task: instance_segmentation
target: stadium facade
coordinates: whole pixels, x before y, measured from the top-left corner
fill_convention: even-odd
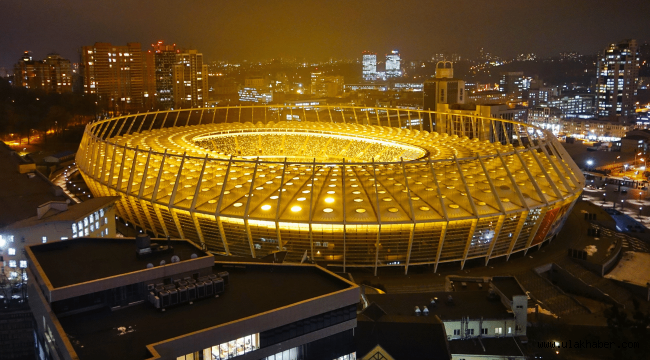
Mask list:
[[[306,255],[315,260],[349,266],[378,267],[420,265],[459,261],[462,267],[468,259],[507,257],[553,239],[585,185],[583,174],[551,133],[533,126],[500,119],[417,110],[335,106],[274,106],[270,105],[177,110],[125,115],[88,124],[77,157],[77,165],[94,196],[121,196],[117,204],[119,217],[158,236],[188,238],[213,253],[258,258],[279,250],[287,250],[287,261],[300,261]],[[424,124],[438,132],[423,131]]]

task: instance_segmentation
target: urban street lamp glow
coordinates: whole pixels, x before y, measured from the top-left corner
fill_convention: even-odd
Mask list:
[[[87,126],[75,162],[94,196],[120,195],[117,207],[120,218],[157,235],[187,238],[216,253],[259,258],[279,250],[287,250],[286,261],[300,262],[306,250],[311,259],[347,266],[371,267],[434,264],[457,261],[463,266],[468,259],[505,257],[543,243],[555,236],[584,186],[584,176],[557,140],[549,131],[507,120],[420,110],[342,106],[287,106],[270,105],[177,110],[128,115],[94,122]],[[424,131],[424,123],[439,132]]]

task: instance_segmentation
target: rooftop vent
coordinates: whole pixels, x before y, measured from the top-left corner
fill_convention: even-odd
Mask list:
[[[175,255],[173,257],[172,255],[171,262],[171,263],[175,263],[180,262],[180,260],[179,256]]]
[[[435,297],[430,300],[430,306],[432,307],[436,307],[437,305],[438,298],[436,297]]]
[[[449,295],[447,299],[447,304],[449,305],[453,305],[454,303],[454,301],[452,295]]]
[[[428,310],[427,306],[423,306],[422,314],[423,313],[426,317],[429,313],[429,308]]]
[[[420,316],[421,312],[420,308],[417,306],[415,306],[415,314],[416,316]]]
[[[146,266],[146,268],[152,268],[155,266],[151,263],[148,263]]]

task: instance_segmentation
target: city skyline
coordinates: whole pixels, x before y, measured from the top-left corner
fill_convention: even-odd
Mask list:
[[[12,15],[0,24],[0,32],[10,35],[0,38],[0,67],[11,67],[25,50],[30,50],[38,59],[53,51],[77,63],[80,46],[96,42],[109,42],[119,44],[134,42],[149,44],[161,40],[200,50],[208,60],[257,60],[294,57],[299,59],[360,58],[362,49],[383,53],[397,48],[405,59],[427,59],[438,53],[458,53],[465,57],[475,57],[481,47],[490,53],[509,58],[521,53],[536,53],[543,58],[563,52],[597,53],[606,44],[632,37],[642,43],[650,39],[650,28],[644,25],[643,14],[650,10],[650,4],[639,1],[624,2],[613,7],[585,1],[575,1],[570,4],[554,1],[538,5],[513,1],[482,4],[465,1],[448,4],[441,2],[405,1],[396,7],[387,2],[330,2],[326,4],[297,2],[286,0],[271,4],[221,3],[198,3],[193,7],[166,6],[172,3],[160,2],[156,8],[144,3],[131,4],[124,1],[97,4],[70,0],[53,3],[40,0],[10,1],[4,5],[5,12]],[[34,28],[47,28],[48,32],[34,32]]]

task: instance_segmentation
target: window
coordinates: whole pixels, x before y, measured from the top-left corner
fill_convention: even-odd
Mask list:
[[[42,239],[42,243],[46,243],[47,241],[47,237],[43,236]]]
[[[100,209],[99,212],[100,217],[104,217],[104,209]]]
[[[8,248],[8,255],[16,255],[16,249],[14,248]]]
[[[17,265],[16,260],[10,260],[9,263],[9,267],[11,268],[15,268]]]
[[[20,260],[20,268],[27,268],[27,260]]]
[[[474,335],[474,329],[468,329],[468,335]]]
[[[73,223],[72,226],[72,232],[75,233],[77,232],[77,228],[76,223]]]
[[[483,335],[487,335],[488,333],[488,329],[486,328],[482,328],[481,330],[481,334]]]
[[[495,334],[500,335],[498,334],[502,334],[502,332],[503,328],[495,328]]]
[[[454,329],[454,335],[460,335],[460,329]]]
[[[18,274],[17,272],[13,271],[11,272],[10,273],[10,277],[8,278],[12,279],[17,278]]]
[[[13,243],[14,241],[14,235],[8,235],[8,242]]]
[[[61,237],[61,240],[66,240],[69,238],[67,237]]]
[[[109,229],[107,227],[105,230],[105,234],[107,237],[109,233]]]
[[[508,327],[508,334],[511,334],[512,332],[512,328],[510,327]]]

